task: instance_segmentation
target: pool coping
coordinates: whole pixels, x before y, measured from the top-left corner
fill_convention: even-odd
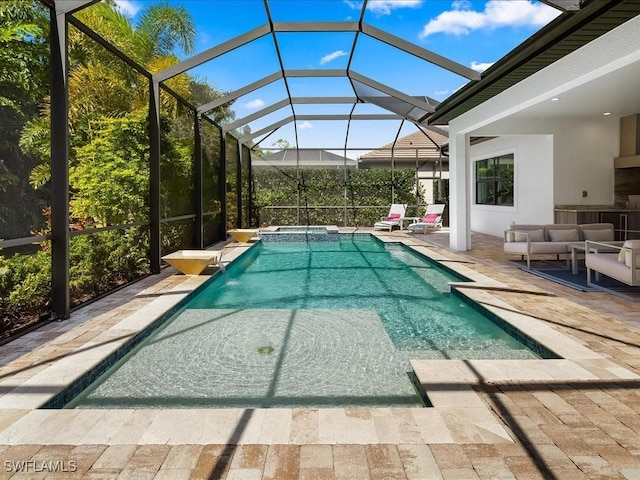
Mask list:
[[[40,406],[136,334],[176,305],[208,279],[205,275],[196,276],[164,275],[181,281],[149,302],[105,328],[90,340],[76,346],[58,360],[38,367],[30,376],[22,372],[3,379],[0,383],[5,394],[0,397],[0,444],[47,443],[225,443],[232,441],[239,443],[390,443],[394,438],[405,443],[512,443],[512,436],[472,387],[480,384],[532,382],[589,381],[638,379],[637,375],[589,349],[573,338],[552,328],[536,318],[523,314],[492,294],[491,290],[508,288],[504,284],[474,271],[471,264],[412,239],[371,232],[381,242],[401,243],[421,255],[443,263],[471,282],[453,282],[452,287],[563,357],[559,360],[415,360],[411,362],[419,382],[433,404],[433,408],[393,408],[272,409],[42,410]],[[92,317],[80,310],[68,321],[52,325],[62,332],[69,332],[86,324]],[[222,260],[229,263],[251,246],[230,243]],[[142,432],[133,435],[129,429],[114,431],[113,423],[133,425]],[[233,436],[241,424],[242,435]],[[176,421],[190,428],[176,428]],[[216,432],[208,431],[212,424],[216,425]],[[296,430],[301,421],[307,427]],[[207,417],[210,422],[196,420]],[[14,362],[27,361],[17,357]]]

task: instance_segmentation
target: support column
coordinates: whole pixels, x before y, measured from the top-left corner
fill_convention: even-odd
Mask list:
[[[226,188],[226,136],[220,128],[220,146],[221,152],[220,157],[219,184],[221,203],[220,209],[221,207],[220,217],[221,217],[219,229],[219,238],[224,241],[227,237],[227,225]]]
[[[160,142],[161,137],[160,116],[159,82],[153,79],[150,82],[149,125],[150,142],[149,175],[149,181],[150,209],[149,213],[150,229],[150,260],[151,272],[155,274],[160,273],[161,255],[161,184],[160,177],[161,173],[160,164],[161,147]]]
[[[50,12],[51,41],[50,46],[51,76],[51,185],[52,189],[51,210],[51,246],[52,314],[52,318],[65,319],[70,316],[69,261],[69,137],[68,120],[68,35],[66,13],[56,5]]]
[[[469,143],[468,136],[464,134],[454,134],[450,132],[450,141],[449,164],[450,171],[449,190],[449,212],[450,234],[450,246],[453,250],[464,251],[471,249],[470,214],[470,193],[471,189]]]
[[[195,229],[194,244],[196,248],[200,249],[204,248],[204,241],[203,230],[204,226],[203,209],[203,174],[202,155],[201,116],[196,110],[194,113],[194,160],[193,171],[194,193],[195,225]]]
[[[247,224],[249,228],[259,227],[255,223],[255,218],[254,211],[255,207],[254,200],[254,192],[252,164],[252,150],[249,148],[248,150],[249,156],[247,160],[248,170],[248,201],[249,203],[248,208],[249,218]]]
[[[238,140],[237,145],[236,185],[236,205],[237,211],[236,228],[242,228],[243,220],[242,203],[242,193],[243,195],[242,186],[242,150],[240,142]]]

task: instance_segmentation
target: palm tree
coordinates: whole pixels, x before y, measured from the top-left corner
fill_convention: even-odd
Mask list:
[[[84,144],[90,137],[90,121],[104,117],[118,117],[147,108],[149,96],[148,80],[93,40],[71,26],[69,30],[69,118],[72,135],[72,146]],[[191,54],[195,44],[195,32],[193,20],[185,7],[172,7],[165,3],[151,5],[142,11],[135,24],[121,13],[111,1],[98,3],[81,11],[77,15],[80,20],[151,73],[159,71],[180,61],[178,53]],[[49,103],[46,97],[42,105],[42,116],[29,122],[23,130],[20,143],[24,150],[39,157],[42,163],[32,170],[31,182],[35,187],[45,185],[50,179],[49,115]],[[167,80],[167,86],[185,98],[191,98],[193,80],[186,73]],[[181,112],[181,104],[172,96],[161,91],[162,114],[176,119]]]

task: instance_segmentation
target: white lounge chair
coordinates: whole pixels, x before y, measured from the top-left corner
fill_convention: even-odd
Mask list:
[[[400,219],[404,217],[407,205],[405,204],[392,204],[390,208],[388,216],[382,219],[374,224],[374,230],[386,230],[390,231],[396,226],[400,227]]]
[[[426,234],[429,231],[436,231],[442,227],[442,218],[446,205],[444,204],[432,204],[427,206],[425,215],[420,222],[410,224],[407,228],[408,231],[415,233],[420,231]]]

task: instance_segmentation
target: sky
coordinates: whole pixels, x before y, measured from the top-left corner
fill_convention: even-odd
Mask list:
[[[441,0],[369,0],[364,18],[366,23],[481,73],[557,16],[560,11],[534,0],[445,1]],[[441,102],[469,81],[465,78],[385,44],[366,35],[359,35],[350,68],[354,71],[409,95],[427,96]],[[279,138],[302,148],[328,148],[345,147],[360,148],[364,151],[347,154],[352,158],[366,151],[393,141],[401,126],[400,121],[354,121],[347,127],[347,121],[298,120],[296,134],[293,123],[283,126],[260,143],[267,149]],[[182,5],[191,13],[197,31],[196,54],[267,23],[264,0],[168,0],[170,5]],[[280,70],[273,35],[268,35],[192,69],[188,72],[224,92],[233,91]],[[355,36],[353,32],[326,33],[277,33],[276,38],[284,69],[346,69]],[[242,118],[287,97],[287,87],[293,96],[355,96],[349,80],[344,77],[324,78],[291,78],[286,82],[280,80],[237,99],[233,106],[237,118]],[[363,0],[269,0],[268,5],[274,22],[358,21]],[[294,108],[296,115],[316,113],[349,114],[353,104],[335,105],[299,105]],[[119,10],[134,21],[143,9],[154,2],[150,0],[116,0]],[[293,114],[288,106],[249,124],[254,133]],[[375,106],[358,104],[354,113],[389,113]],[[409,135],[417,128],[406,121],[399,136]]]

